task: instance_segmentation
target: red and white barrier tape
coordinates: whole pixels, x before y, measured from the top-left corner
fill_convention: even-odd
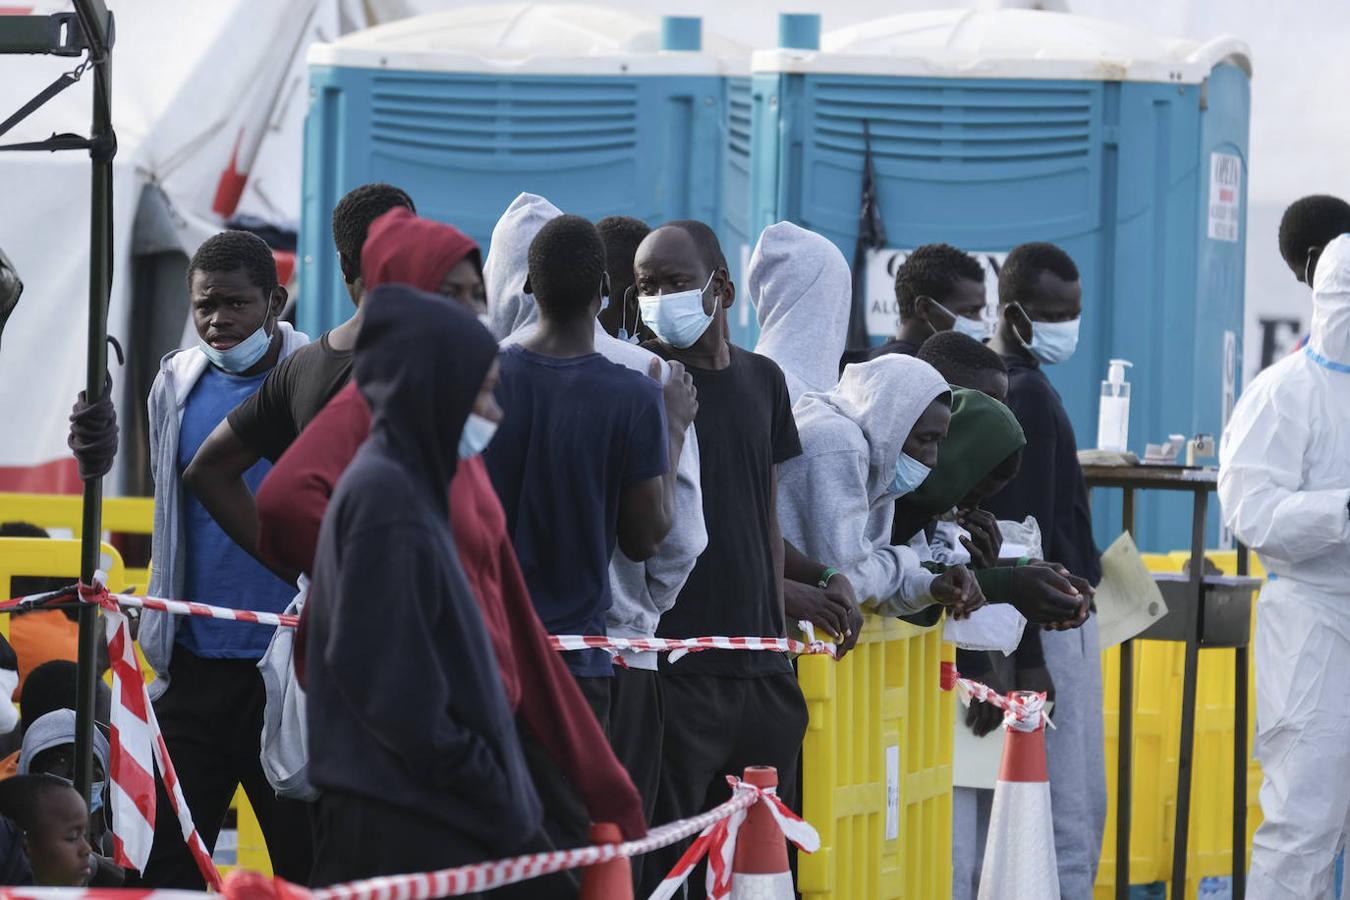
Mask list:
[[[1003,727],[1026,732],[1033,731],[1043,724],[1051,729],[1055,727],[1045,709],[1046,693],[1018,691],[1005,695],[981,683],[961,676],[952,662],[942,662],[941,686],[944,691],[958,690],[966,705],[973,701],[986,702],[1004,711]]]
[[[593,649],[670,652],[669,661],[674,662],[689,653],[712,649],[739,651],[763,651],[836,656],[835,644],[817,640],[800,641],[786,638],[712,636],[681,639],[648,638],[644,639],[613,638],[602,636],[563,635],[549,637],[554,650],[567,651]],[[295,628],[299,623],[299,616],[228,608],[193,602],[121,593],[106,592],[97,595],[91,594],[88,602],[100,602],[97,598],[105,595],[122,608],[150,609],[175,615],[203,617],[252,623],[266,626]],[[17,598],[0,604],[0,613],[24,605],[39,608],[42,601],[65,596],[65,591]]]
[[[712,649],[742,651],[765,651],[836,656],[835,644],[821,641],[806,642],[783,638],[713,636],[682,639],[631,639],[590,636],[569,635],[549,637],[554,649],[566,651],[599,648],[616,651],[624,650],[643,651],[669,651],[668,660],[673,663],[688,653]]]
[[[143,872],[153,843],[157,801],[153,774],[157,766],[185,841],[208,887],[219,892],[222,880],[196,828],[161,732],[140,669],[127,618],[115,597],[105,590],[102,572],[96,574],[94,587],[79,587],[81,599],[102,606],[112,678],[110,787],[114,827],[114,857],[116,864]]]

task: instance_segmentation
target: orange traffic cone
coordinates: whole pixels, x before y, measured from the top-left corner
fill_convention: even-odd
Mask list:
[[[730,900],[793,900],[795,892],[788,860],[786,837],[766,803],[757,803],[749,808],[737,836],[730,883]],[[762,789],[778,787],[777,769],[769,767],[746,767],[743,781]]]
[[[579,900],[633,900],[633,890],[631,866],[628,858],[618,857],[610,861],[587,867],[583,872]],[[623,841],[622,833],[615,823],[594,823],[591,828],[590,837],[593,844],[617,844]]]
[[[1012,714],[1005,720],[1006,738],[991,814],[978,896],[978,900],[1016,900],[1021,897],[1042,900],[1060,900],[1051,804],[1044,741],[1043,696],[1029,692],[1015,692],[1009,696],[1013,704]]]

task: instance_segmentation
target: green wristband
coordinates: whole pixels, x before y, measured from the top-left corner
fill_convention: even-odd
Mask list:
[[[841,574],[837,568],[831,566],[826,568],[821,574],[818,581],[818,588],[825,589],[828,585],[830,579],[836,575]]]
[[[1016,567],[1023,567],[1029,565],[1031,561],[1030,557],[1026,556],[1022,556],[1017,560]]]

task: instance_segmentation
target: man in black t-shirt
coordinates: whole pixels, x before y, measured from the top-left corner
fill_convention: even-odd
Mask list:
[[[683,363],[698,390],[699,406],[695,421],[700,443],[701,478],[708,543],[672,609],[661,618],[658,637],[683,638],[715,635],[785,637],[783,593],[786,547],[779,529],[776,505],[776,466],[801,452],[784,376],[774,361],[728,343],[726,313],[736,295],[715,233],[702,222],[673,222],[654,231],[639,247],[634,265],[643,321],[659,338],[643,346],[666,359]],[[807,722],[807,709],[789,659],[781,653],[708,650],[660,666],[667,715],[656,819],[663,822],[696,815],[730,796],[724,778],[751,765],[775,766],[786,802],[794,802],[797,764]],[[644,895],[653,890],[684,849],[678,845],[659,852],[644,870]],[[689,879],[690,896],[704,896],[698,873]],[[825,569],[797,559],[817,579]]]
[[[346,321],[291,355],[273,370],[256,393],[232,411],[206,439],[183,474],[183,481],[232,540],[258,559],[258,516],[253,498],[242,475],[261,459],[277,460],[309,422],[350,379],[353,349],[360,324],[364,286],[361,274],[361,251],[372,223],[388,210],[401,206],[416,212],[412,199],[402,190],[389,184],[372,183],[354,189],[341,199],[333,211],[332,228],[344,281],[356,312]],[[290,577],[296,573],[278,573]]]

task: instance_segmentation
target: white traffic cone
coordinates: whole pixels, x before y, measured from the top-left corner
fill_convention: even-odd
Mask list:
[[[1008,696],[1009,707],[1005,715],[1006,738],[991,814],[978,896],[978,900],[1060,900],[1051,803],[1044,742],[1044,697],[1033,692],[1014,692]]]
[[[787,843],[780,825],[766,803],[760,802],[750,807],[737,835],[730,884],[730,900],[792,900],[795,896],[794,886],[788,862]],[[778,784],[777,771],[771,767],[746,767],[743,781],[762,789],[776,788]]]

